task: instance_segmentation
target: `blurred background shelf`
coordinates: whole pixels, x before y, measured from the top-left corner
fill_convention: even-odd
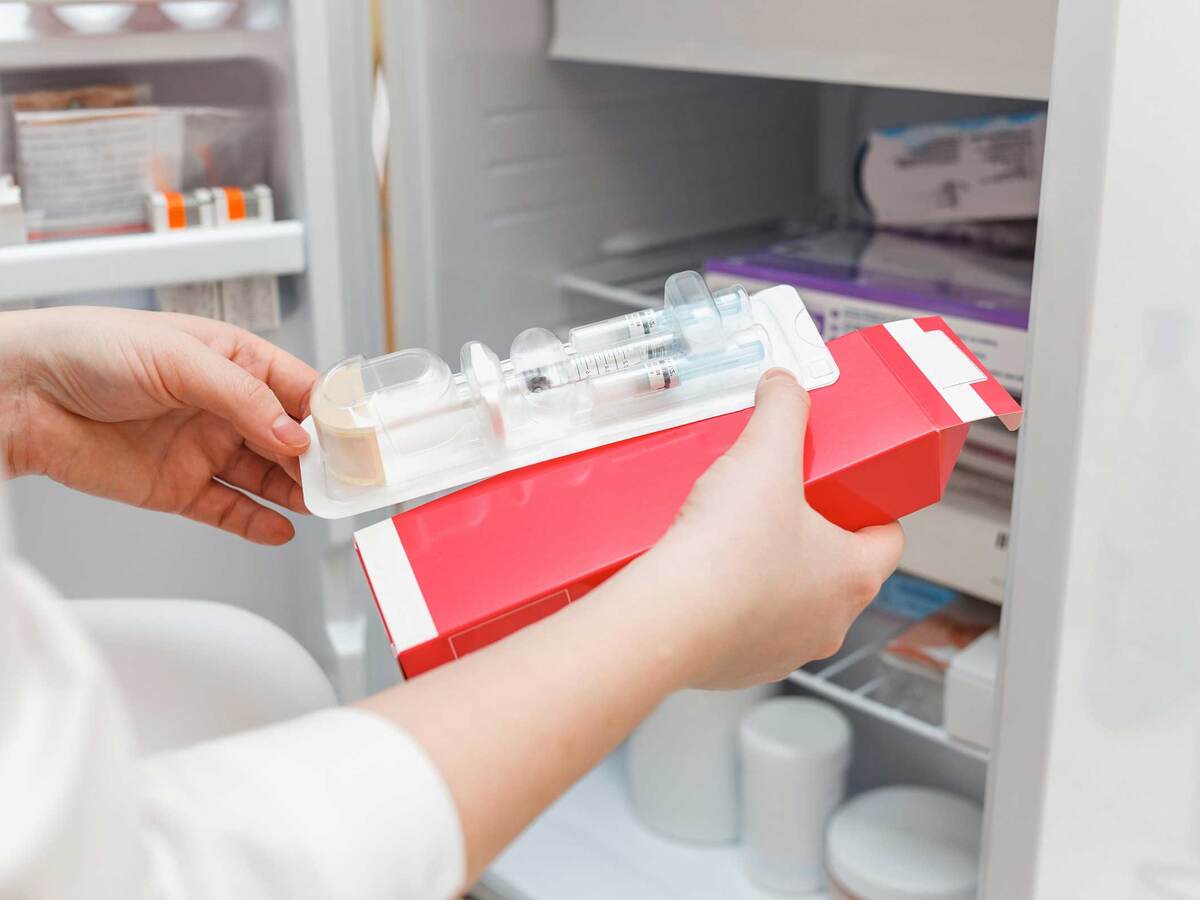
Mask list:
[[[300,221],[249,225],[228,229],[198,229],[172,234],[138,234],[66,241],[42,242],[0,248],[0,303],[86,292],[221,280],[254,275],[284,275],[300,273],[305,267],[305,229]]]
[[[716,73],[1040,99],[1047,98],[1057,5],[1055,0],[912,0],[885,5],[871,0],[755,0],[735,4],[720,0],[699,0],[682,6],[665,0],[556,0],[553,58]]]

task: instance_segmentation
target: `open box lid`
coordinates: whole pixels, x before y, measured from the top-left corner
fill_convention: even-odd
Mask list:
[[[939,316],[930,316],[896,321],[863,330],[862,334],[887,365],[895,371],[914,364],[924,379],[901,379],[938,428],[947,428],[997,416],[1009,431],[1018,430],[1023,418],[1023,411],[1009,393],[988,372],[965,344]],[[942,402],[933,399],[935,394]]]

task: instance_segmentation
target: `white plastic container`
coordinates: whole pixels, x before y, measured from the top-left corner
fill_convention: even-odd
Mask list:
[[[945,791],[913,786],[894,786],[874,790],[854,798],[834,815],[828,827],[826,856],[832,896],[846,900],[975,900],[977,895],[982,812],[979,805]]]
[[[220,28],[228,22],[238,5],[234,0],[172,0],[158,4],[164,16],[179,28],[187,30],[208,30]]]
[[[626,746],[627,777],[633,809],[643,823],[662,834],[680,840],[707,843],[736,841],[740,831],[737,744],[738,723],[747,710],[774,691],[774,686],[766,685],[739,691],[709,691],[687,690],[671,695],[633,732]]]
[[[743,719],[740,726],[743,861],[750,879],[767,890],[789,893],[809,893],[820,888],[824,881],[823,856],[824,832],[830,816],[843,800],[852,740],[851,724],[843,713],[826,702],[804,697],[778,697],[755,706]]]
[[[64,4],[52,7],[53,14],[61,21],[77,32],[88,34],[103,34],[116,32],[123,28],[132,16],[136,8],[134,3],[96,3]]]

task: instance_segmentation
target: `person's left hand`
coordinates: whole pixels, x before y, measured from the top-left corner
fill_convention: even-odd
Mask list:
[[[179,514],[263,544],[279,545],[293,538],[294,528],[284,516],[252,499],[236,487],[297,513],[304,513],[297,458],[310,442],[297,420],[304,418],[317,373],[303,362],[249,332],[223,323],[184,315],[79,307],[0,313],[0,453],[11,475],[44,474],[69,487],[145,508]]]

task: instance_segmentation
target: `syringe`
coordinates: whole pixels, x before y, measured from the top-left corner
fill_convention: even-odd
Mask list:
[[[526,390],[535,393],[617,372],[682,350],[678,335],[670,330],[639,340],[631,341],[589,352],[569,354],[564,360],[522,371],[520,375]]]
[[[755,373],[766,356],[767,338],[762,328],[754,328],[720,351],[693,355],[674,354],[649,360],[641,365],[598,377],[590,381],[593,399],[597,407],[678,388],[697,379],[744,370]]]
[[[578,352],[590,351],[661,333],[678,331],[679,321],[678,310],[682,309],[685,317],[687,306],[682,307],[656,309],[650,308],[574,328],[569,332],[569,343]],[[749,325],[752,321],[749,297],[745,290],[738,285],[712,295],[723,324],[728,323],[731,330]]]

